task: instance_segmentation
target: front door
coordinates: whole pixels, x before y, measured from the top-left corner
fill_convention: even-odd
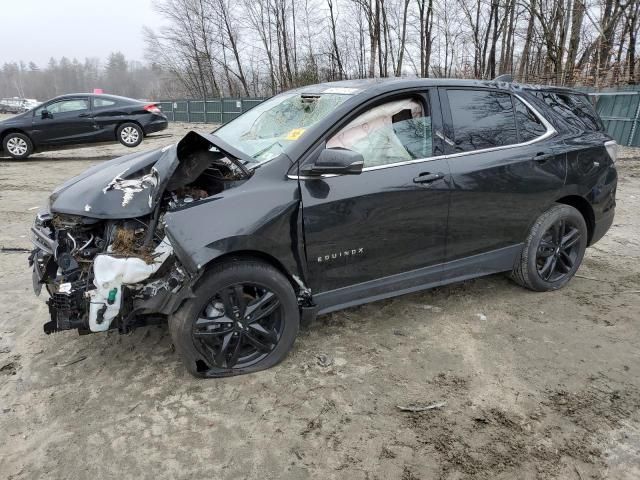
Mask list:
[[[364,160],[363,173],[356,175],[326,176],[322,178],[301,177],[300,182],[303,207],[304,231],[310,286],[314,294],[342,289],[362,285],[361,292],[344,296],[350,299],[384,296],[385,291],[416,285],[424,280],[422,274],[415,276],[413,283],[404,281],[411,276],[410,271],[430,272],[430,280],[437,281],[444,256],[449,197],[447,160],[437,158],[442,153],[440,141],[431,134],[441,126],[439,110],[430,107],[429,94],[420,94],[397,97],[372,106],[352,119],[337,133],[326,140],[326,148],[346,148],[362,153]],[[365,287],[375,280],[375,290]]]
[[[36,145],[61,145],[91,142],[96,134],[95,122],[92,117],[88,98],[83,97],[59,100],[49,103],[37,109],[34,114],[32,135]],[[46,116],[42,115],[43,110],[46,111]]]

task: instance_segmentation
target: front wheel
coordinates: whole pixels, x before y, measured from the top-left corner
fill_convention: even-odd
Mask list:
[[[272,367],[284,359],[293,345],[299,329],[299,313],[297,299],[292,287],[286,277],[270,265],[255,260],[240,260],[221,263],[207,272],[195,291],[195,298],[189,300],[169,320],[169,326],[173,341],[188,371],[197,377],[224,377],[259,371]]]
[[[33,151],[33,144],[28,136],[24,134],[15,132],[17,133],[10,133],[6,135],[3,141],[3,150],[15,159],[26,159]]]
[[[556,290],[562,287],[574,276],[582,261],[587,246],[588,232],[585,220],[580,212],[572,206],[558,204],[549,209],[540,216],[533,225],[525,242],[522,253],[511,275],[516,282],[529,289],[536,291]]]
[[[134,147],[140,144],[143,139],[144,133],[141,127],[134,123],[128,122],[123,124],[118,128],[117,133],[118,139],[121,144],[128,147]]]

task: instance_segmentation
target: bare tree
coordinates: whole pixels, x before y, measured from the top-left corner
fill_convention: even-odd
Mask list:
[[[238,46],[238,32],[233,29],[234,20],[231,16],[231,12],[229,0],[207,0],[212,10],[217,12],[223,27],[225,33],[236,64],[237,70],[233,70],[227,67],[226,62],[225,63],[225,69],[233,74],[241,83],[245,95],[249,96],[249,88],[244,74]]]
[[[338,79],[343,79],[345,76],[345,74],[340,55],[340,52],[337,41],[337,35],[336,22],[334,14],[334,4],[333,0],[327,0],[327,4],[329,9],[330,14],[329,16],[330,22],[331,36],[332,50],[332,54],[337,66]]]
[[[420,77],[429,77],[429,67],[431,58],[433,25],[433,0],[417,0],[419,14],[420,36]]]
[[[141,96],[163,95],[208,98],[229,95],[272,95],[289,88],[312,83],[350,78],[398,76],[407,75],[490,79],[501,73],[510,72],[522,81],[585,85],[608,85],[639,82],[638,33],[640,26],[640,0],[438,0],[242,0],[159,0],[153,4],[164,20],[158,27],[144,29],[147,64],[134,63],[116,54],[101,63],[95,59],[80,61],[63,57],[40,66],[25,61],[5,64],[0,70],[0,91],[7,95],[27,95],[39,97],[97,86],[119,93]]]

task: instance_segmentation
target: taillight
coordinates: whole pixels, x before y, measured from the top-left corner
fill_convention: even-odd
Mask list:
[[[604,143],[604,145],[613,163],[615,163],[617,159],[618,153],[618,145],[616,141],[615,140],[611,140]]]
[[[159,107],[155,104],[149,104],[143,107],[144,109],[145,110],[153,114],[160,114],[162,113]]]

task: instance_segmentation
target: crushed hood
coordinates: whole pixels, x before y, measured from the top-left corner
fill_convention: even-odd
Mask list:
[[[161,197],[170,179],[180,164],[180,160],[185,158],[192,149],[215,146],[239,167],[241,171],[248,175],[248,171],[238,158],[242,155],[213,135],[199,133],[191,131],[176,144],[155,150],[127,155],[99,164],[72,178],[54,190],[49,201],[49,210],[54,213],[60,213],[98,219],[119,219],[134,218],[150,214]]]
[[[64,183],[51,194],[49,207],[52,212],[102,219],[111,218],[133,218],[151,213],[160,192],[159,187],[170,177],[177,163],[174,145],[161,149],[124,156],[95,166]]]

